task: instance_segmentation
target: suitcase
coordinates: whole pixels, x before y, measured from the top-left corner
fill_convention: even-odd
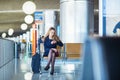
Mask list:
[[[39,73],[40,71],[40,66],[41,68],[40,63],[41,58],[40,60],[40,54],[36,53],[33,57],[32,55],[32,65],[31,63],[33,73]]]

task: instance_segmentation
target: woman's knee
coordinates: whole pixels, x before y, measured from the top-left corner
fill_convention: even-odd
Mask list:
[[[52,53],[53,51],[54,50],[50,49],[49,53]]]

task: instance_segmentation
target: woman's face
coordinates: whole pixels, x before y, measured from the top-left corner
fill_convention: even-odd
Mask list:
[[[53,37],[55,35],[55,31],[54,30],[50,30],[49,36]]]

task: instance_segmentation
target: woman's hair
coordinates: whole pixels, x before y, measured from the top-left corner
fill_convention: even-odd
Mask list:
[[[50,27],[48,31],[44,37],[44,41],[46,38],[47,37],[48,37],[51,30],[54,30],[55,32],[54,37],[53,35],[53,40],[58,41],[60,41],[59,37],[57,36],[56,31],[54,27]]]

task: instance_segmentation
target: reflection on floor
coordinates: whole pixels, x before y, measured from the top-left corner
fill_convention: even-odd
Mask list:
[[[73,60],[68,60],[64,62],[60,59],[58,60],[57,58],[55,66],[55,72],[53,76],[52,76],[48,73],[50,73],[50,69],[49,71],[44,71],[44,68],[47,62],[47,60],[42,60],[41,63],[42,68],[41,69],[41,75],[40,73],[38,74],[33,74],[31,68],[31,58],[27,58],[29,59],[23,59],[19,60],[21,59],[16,59],[15,68],[15,74],[13,78],[10,80],[78,80],[80,79],[81,69],[81,64],[80,60],[76,59],[77,60],[73,59],[75,60],[71,59]]]

